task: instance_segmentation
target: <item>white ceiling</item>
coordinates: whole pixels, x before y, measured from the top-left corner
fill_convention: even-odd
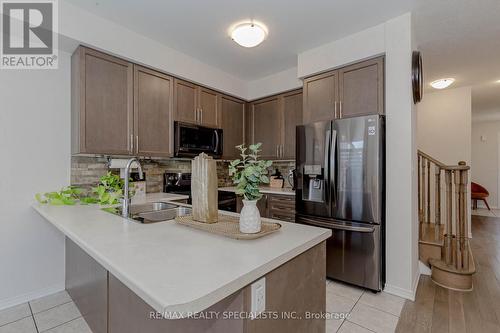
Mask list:
[[[212,0],[208,1],[192,0],[99,0],[95,1],[81,0],[66,0],[74,4],[198,59],[244,80],[253,80],[297,66],[297,53],[340,38],[381,23],[408,11],[413,11],[417,44],[423,53],[426,83],[441,77],[456,77],[455,87],[473,85],[473,111],[478,111],[495,108],[500,109],[500,84],[492,83],[500,78],[500,0]],[[254,19],[266,24],[269,30],[268,39],[256,48],[249,49],[243,48],[232,42],[228,35],[228,29],[232,24],[245,19]]]
[[[424,60],[425,76],[427,83],[439,78],[454,77],[457,81],[450,87],[472,86],[472,107],[474,113],[483,112],[489,112],[495,109],[500,113],[500,84],[494,82],[500,79],[500,0],[419,0],[413,16],[418,44],[423,53]]]
[[[235,0],[94,0],[67,0],[72,3],[187,54],[245,80],[254,80],[296,66],[298,53],[373,26],[406,12],[410,9],[411,0]],[[258,46],[250,49],[239,46],[229,38],[228,29],[234,23],[252,18],[266,24],[269,30],[268,39]]]

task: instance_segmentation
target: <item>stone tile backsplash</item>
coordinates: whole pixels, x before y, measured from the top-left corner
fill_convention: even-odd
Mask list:
[[[97,184],[100,177],[106,174],[110,170],[114,173],[119,173],[119,169],[109,169],[107,158],[95,157],[73,156],[71,163],[71,185],[79,186],[84,188],[88,188]],[[163,182],[163,174],[166,172],[190,172],[191,168],[191,161],[182,159],[170,159],[161,161],[151,160],[142,160],[141,163],[146,176],[146,191],[150,193],[162,192]],[[232,186],[232,182],[228,172],[229,161],[217,161],[217,170],[219,187]],[[289,171],[295,168],[295,162],[275,161],[272,166],[269,174],[273,174],[276,168],[282,173],[285,178],[285,187],[290,187],[286,179]]]

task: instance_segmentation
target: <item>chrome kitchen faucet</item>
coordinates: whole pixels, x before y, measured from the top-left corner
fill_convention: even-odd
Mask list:
[[[125,179],[124,188],[124,194],[122,206],[122,216],[126,218],[130,217],[129,216],[129,212],[131,201],[130,197],[129,196],[129,186],[130,170],[133,163],[136,162],[138,166],[139,173],[139,177],[142,181],[143,177],[143,172],[142,167],[138,159],[134,157],[134,158],[129,159],[126,165],[124,175]]]

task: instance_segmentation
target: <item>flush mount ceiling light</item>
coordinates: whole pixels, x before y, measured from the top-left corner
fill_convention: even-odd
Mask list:
[[[258,45],[264,41],[267,36],[267,28],[262,24],[255,22],[247,22],[243,23],[240,23],[234,26],[231,30],[230,34],[232,39],[238,44],[242,46],[247,48],[254,47]]]
[[[500,80],[496,80],[498,81],[495,81],[495,83],[499,83],[500,85]]]
[[[454,83],[455,79],[453,78],[444,78],[446,79],[441,79],[431,82],[431,86],[436,89],[444,89],[448,87],[452,84]]]

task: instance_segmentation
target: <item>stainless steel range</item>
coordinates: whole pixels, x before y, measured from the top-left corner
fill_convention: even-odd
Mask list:
[[[163,192],[184,195],[188,195],[189,197],[187,203],[191,205],[191,173],[172,173],[166,172],[168,173],[164,173],[164,185]]]
[[[164,173],[164,185],[163,192],[184,195],[188,195],[189,199],[185,203],[192,204],[191,195],[191,173],[170,173],[166,172],[168,173]],[[237,206],[237,201],[236,196],[234,192],[218,191],[218,209],[227,211],[236,212]]]

